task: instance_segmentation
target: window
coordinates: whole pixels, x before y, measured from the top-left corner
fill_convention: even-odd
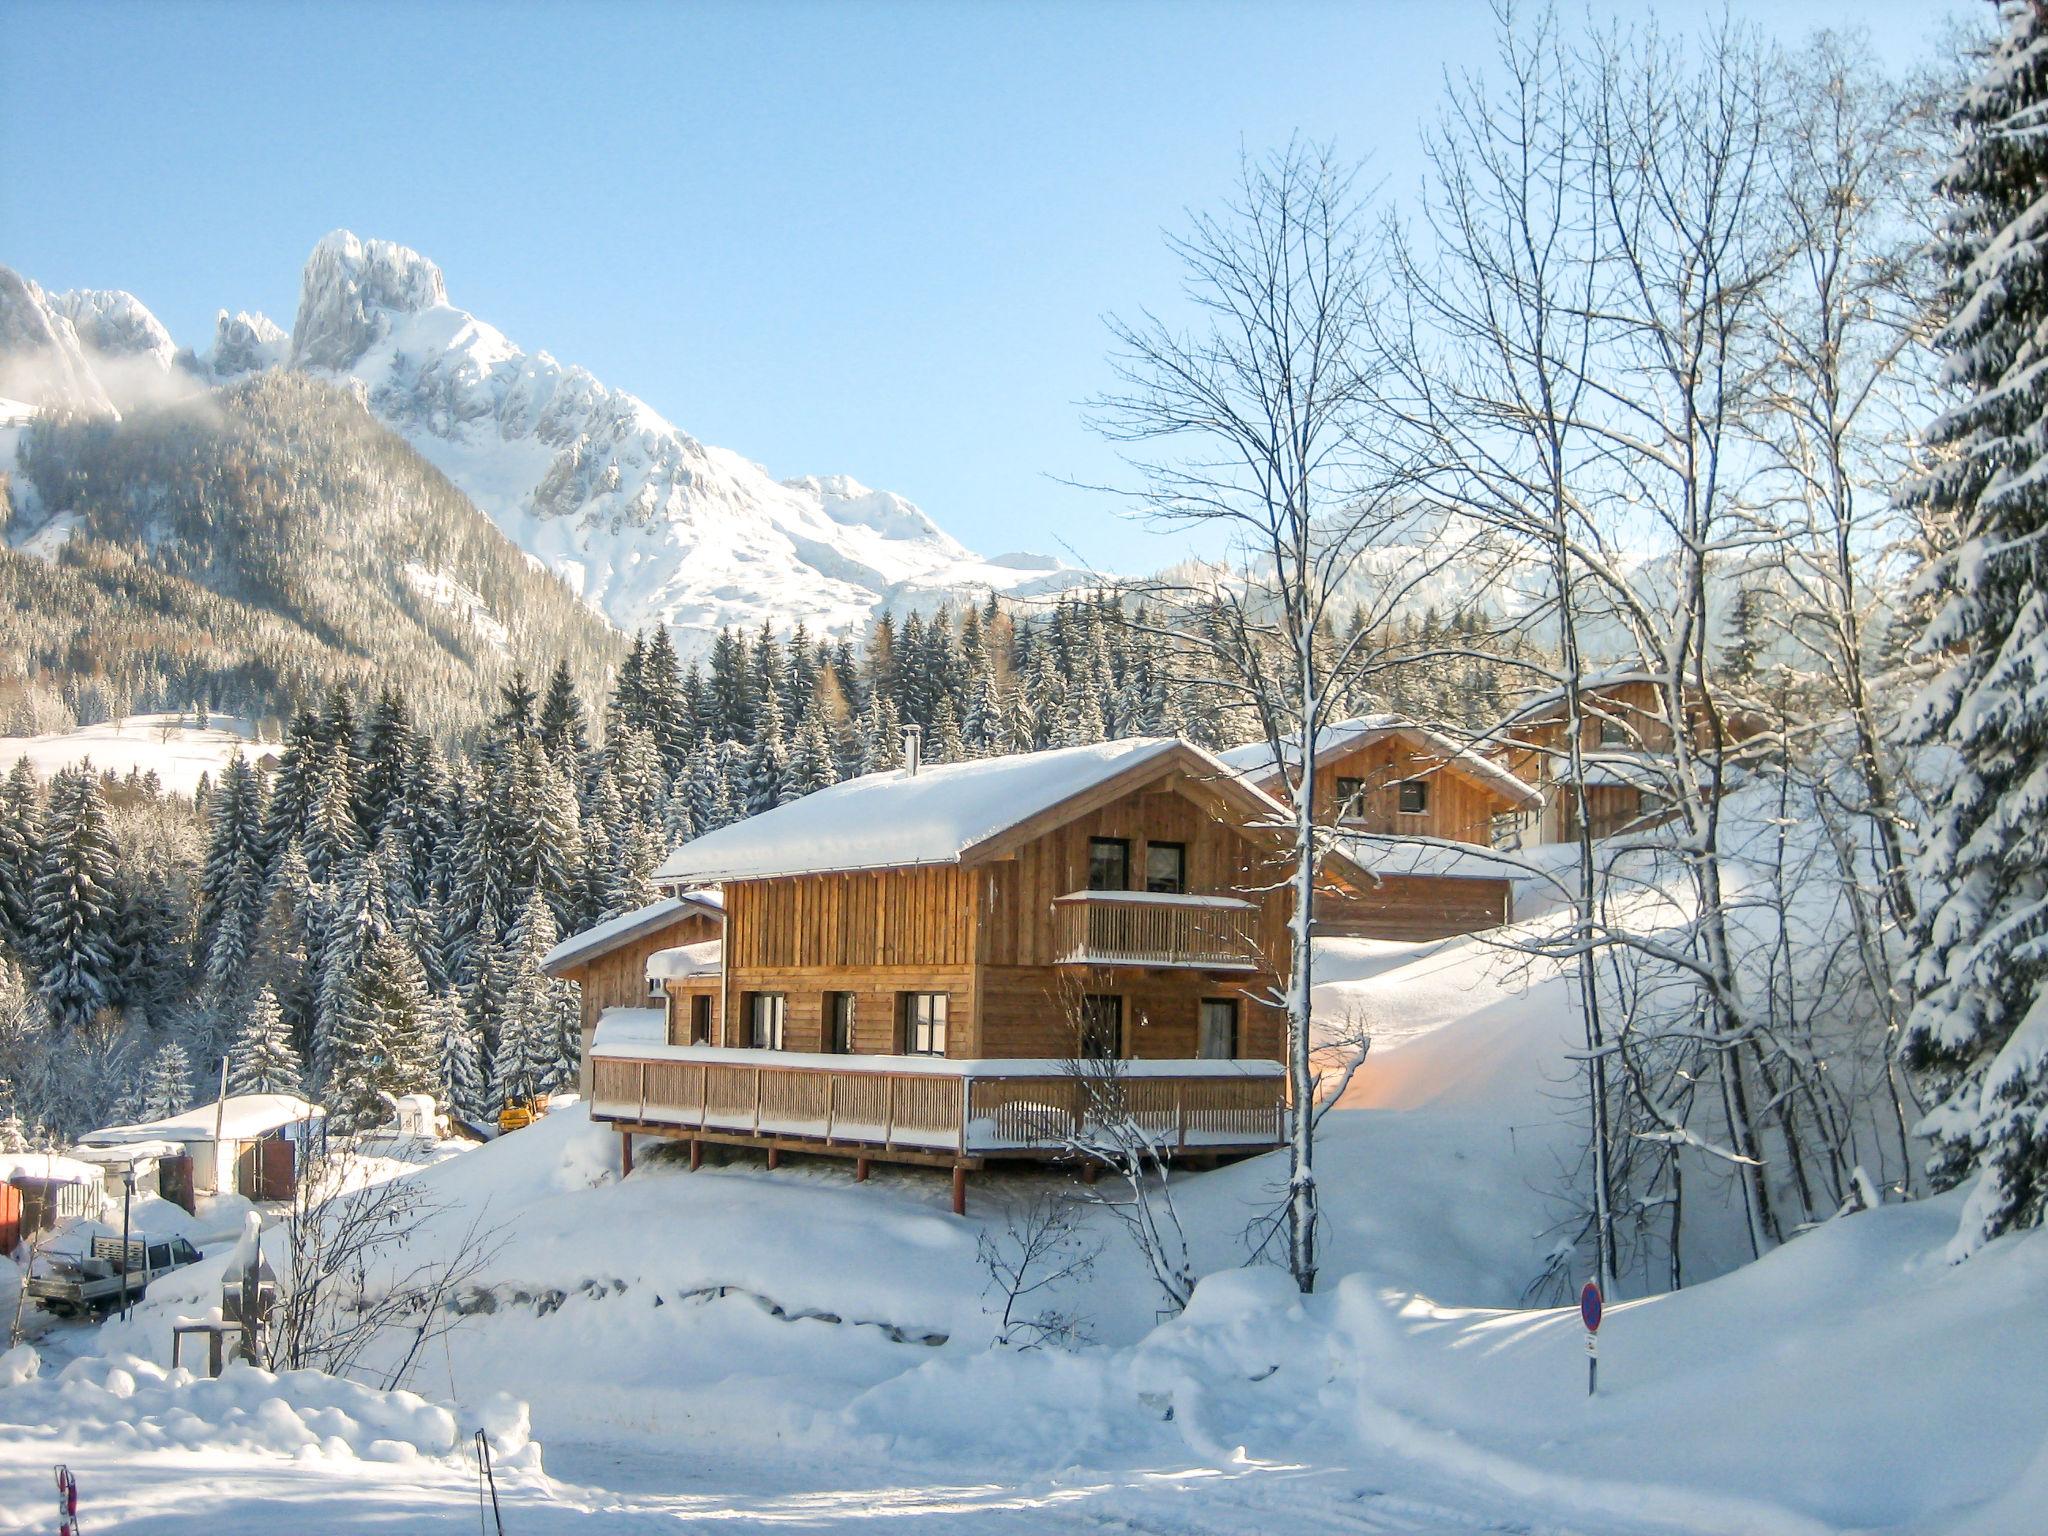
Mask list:
[[[1238,1002],[1233,999],[1205,999],[1200,1003],[1199,1022],[1198,1056],[1203,1059],[1235,1059],[1239,1053],[1238,1030]]]
[[[1121,891],[1129,889],[1130,845],[1128,839],[1090,838],[1087,889],[1095,891]]]
[[[1625,749],[1633,744],[1630,730],[1625,722],[1614,719],[1603,718],[1599,724],[1599,744],[1602,748]]]
[[[778,993],[747,993],[746,998],[749,1029],[748,1044],[755,1049],[780,1050],[784,1048],[786,997]]]
[[[1167,842],[1149,842],[1146,847],[1145,866],[1145,889],[1149,892],[1169,894],[1183,894],[1186,889],[1186,853],[1184,844]]]
[[[647,994],[651,998],[666,1000],[666,989],[664,981],[659,978],[649,978],[647,984]]]
[[[1336,780],[1337,816],[1339,820],[1360,820],[1364,814],[1365,782],[1364,778],[1339,776]]]
[[[824,1049],[831,1053],[850,1054],[855,1050],[855,993],[840,991],[826,994],[824,1012]]]
[[[905,1054],[944,1056],[947,1050],[947,1022],[949,995],[943,992],[903,994],[903,1010],[902,1029]]]
[[[711,1020],[712,998],[707,994],[701,994],[690,998],[690,1044],[708,1044],[711,1037]]]
[[[168,1244],[149,1245],[147,1252],[147,1267],[151,1270],[168,1269],[171,1265],[171,1250]]]
[[[1425,814],[1429,808],[1429,783],[1423,780],[1410,780],[1400,783],[1398,806],[1400,812],[1407,814]]]
[[[1115,1060],[1123,1053],[1123,998],[1117,995],[1089,995],[1081,999],[1079,1026],[1081,1055],[1084,1059],[1101,1060]]]

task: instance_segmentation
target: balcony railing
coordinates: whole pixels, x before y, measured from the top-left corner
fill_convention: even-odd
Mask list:
[[[1255,932],[1259,914],[1255,905],[1235,897],[1174,895],[1156,893],[1085,891],[1061,896],[1054,901],[1058,960],[1062,964],[1204,969],[1219,971],[1254,971],[1260,966]]]
[[[1149,1060],[1120,1063],[1115,1067],[1045,1061],[842,1056],[711,1047],[600,1047],[593,1052],[592,1118],[684,1133],[696,1130],[859,1152],[863,1149],[958,1157],[1064,1155],[1089,1143],[1104,1115],[1125,1116],[1164,1150],[1251,1151],[1279,1145],[1284,1138],[1285,1078],[1278,1062]]]

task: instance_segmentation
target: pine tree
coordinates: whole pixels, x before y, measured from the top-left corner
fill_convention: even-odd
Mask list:
[[[506,938],[506,999],[491,1077],[491,1097],[496,1103],[516,1094],[548,1092],[574,1081],[580,1054],[580,1010],[574,985],[544,975],[540,963],[557,942],[557,929],[547,905],[536,898],[529,901]]]
[[[829,786],[838,779],[821,698],[814,692],[806,709],[790,752],[787,777],[784,788],[784,799],[795,799]]]
[[[302,1092],[301,1062],[274,993],[267,986],[259,987],[228,1050],[228,1091],[238,1094],[298,1094]]]
[[[364,729],[361,770],[356,788],[357,823],[365,835],[372,840],[381,831],[394,800],[398,797],[417,732],[405,702],[392,688],[381,689]]]
[[[437,999],[433,1011],[436,1032],[438,1100],[449,1113],[473,1125],[484,1125],[490,1118],[478,1036],[452,998]]]
[[[33,960],[38,968],[38,993],[53,1022],[61,1028],[81,1026],[110,1003],[115,976],[116,911],[113,888],[114,854],[107,810],[98,779],[88,764],[58,773],[52,783],[45,831],[33,888]]]
[[[1942,182],[1950,207],[1942,253],[1951,274],[1943,342],[1951,379],[1969,395],[1926,433],[1936,466],[1908,495],[1930,513],[1960,527],[1961,543],[1926,574],[1939,602],[1921,647],[1946,663],[1919,705],[1917,739],[1946,746],[1960,763],[1937,790],[1918,869],[1930,896],[1921,908],[1904,1058],[1923,1076],[1934,1106],[1921,1128],[1936,1140],[1935,1178],[1944,1185],[1975,1178],[1952,1252],[1959,1257],[2011,1228],[2038,1226],[2048,1214],[2048,828],[2040,786],[2048,775],[2048,344],[2048,255],[2039,238],[2040,210],[2048,190],[2048,146],[2037,126],[2048,111],[2048,12],[2037,6],[2011,6],[2006,36],[1957,113],[1963,148]]]
[[[369,943],[341,989],[330,1076],[323,1098],[338,1128],[351,1131],[385,1122],[391,1112],[385,1096],[435,1091],[438,1084],[438,1042],[433,1026],[434,1011],[419,962],[397,933],[389,930],[378,933]]]
[[[747,761],[745,808],[747,814],[757,814],[782,803],[790,772],[789,754],[782,727],[780,707],[772,695],[757,700],[757,734]]]
[[[645,713],[644,728],[652,739],[663,767],[665,781],[683,770],[696,729],[684,696],[680,666],[667,626],[657,625],[646,653],[644,668]]]
[[[26,757],[17,761],[5,782],[0,784],[0,946],[27,960],[33,931],[31,892],[40,849],[42,809],[36,781]]]
[[[231,756],[209,808],[208,843],[201,875],[197,938],[202,976],[215,997],[230,998],[240,986],[256,939],[256,926],[262,910],[267,864],[261,782],[238,751]]]
[[[558,661],[551,675],[539,715],[540,744],[550,760],[560,767],[571,770],[587,751],[589,746],[585,715],[566,661]]]
[[[153,1122],[181,1114],[192,1105],[190,1062],[183,1046],[174,1041],[164,1044],[150,1057],[139,1081],[131,1114],[138,1123]]]

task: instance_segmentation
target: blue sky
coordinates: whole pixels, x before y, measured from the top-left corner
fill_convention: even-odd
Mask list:
[[[778,475],[840,472],[905,493],[982,551],[1070,549],[1113,568],[1148,568],[1178,552],[1055,477],[1100,481],[1115,470],[1074,404],[1105,384],[1103,314],[1171,302],[1177,282],[1159,233],[1226,191],[1240,147],[1262,151],[1298,132],[1365,157],[1396,198],[1417,181],[1416,125],[1432,110],[1446,66],[1482,61],[1491,22],[1479,0],[1361,4],[750,4],[84,4],[0,0],[0,258],[51,288],[122,287],[137,293],[184,343],[205,344],[216,308],[261,308],[289,327],[306,252],[335,226],[414,246],[443,266],[452,302],[646,400],[689,432],[762,461]],[[1863,26],[1894,62],[1922,52],[1942,15],[1981,11],[1958,0],[1780,0],[1734,7],[1788,37],[1822,26]]]

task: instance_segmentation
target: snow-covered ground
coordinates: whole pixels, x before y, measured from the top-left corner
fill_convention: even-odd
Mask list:
[[[215,714],[203,728],[189,715],[163,713],[132,715],[69,731],[26,736],[0,736],[0,774],[24,756],[45,781],[58,771],[89,759],[95,769],[125,777],[130,773],[156,773],[165,790],[190,795],[203,774],[216,781],[233,752],[261,752],[254,727],[247,721]]]
[[[493,1432],[508,1530],[704,1530],[1125,1531],[2031,1532],[2048,1488],[2048,1236],[2007,1239],[1964,1266],[1943,1263],[1955,1197],[1840,1218],[1721,1280],[1614,1306],[1602,1335],[1601,1395],[1588,1401],[1576,1313],[1517,1307],[1550,1242],[1549,1161],[1567,1150],[1555,1092],[1570,1020],[1542,978],[1519,974],[1483,945],[1330,945],[1323,1007],[1382,1007],[1380,1041],[1346,1108],[1324,1123],[1325,1285],[1304,1303],[1270,1267],[1243,1268],[1242,1231],[1273,1198],[1277,1158],[1178,1180],[1204,1281],[1186,1314],[1165,1322],[1135,1256],[1111,1230],[1093,1273],[1053,1299],[1085,1321],[1095,1342],[1075,1352],[999,1350],[975,1242],[1051,1179],[1020,1174],[976,1182],[967,1221],[950,1217],[941,1176],[891,1170],[856,1188],[843,1164],[797,1160],[772,1173],[746,1155],[696,1173],[646,1147],[631,1179],[616,1178],[616,1141],[572,1106],[515,1135],[411,1173],[453,1209],[421,1241],[443,1245],[480,1209],[506,1239],[484,1276],[492,1301],[417,1369],[399,1397],[244,1371],[216,1385],[162,1377],[171,1320],[209,1305],[226,1250],[153,1293],[131,1322],[49,1336],[42,1374],[0,1389],[0,1530],[42,1530],[52,1461],[74,1467],[93,1531],[468,1530],[477,1517],[473,1430]]]

